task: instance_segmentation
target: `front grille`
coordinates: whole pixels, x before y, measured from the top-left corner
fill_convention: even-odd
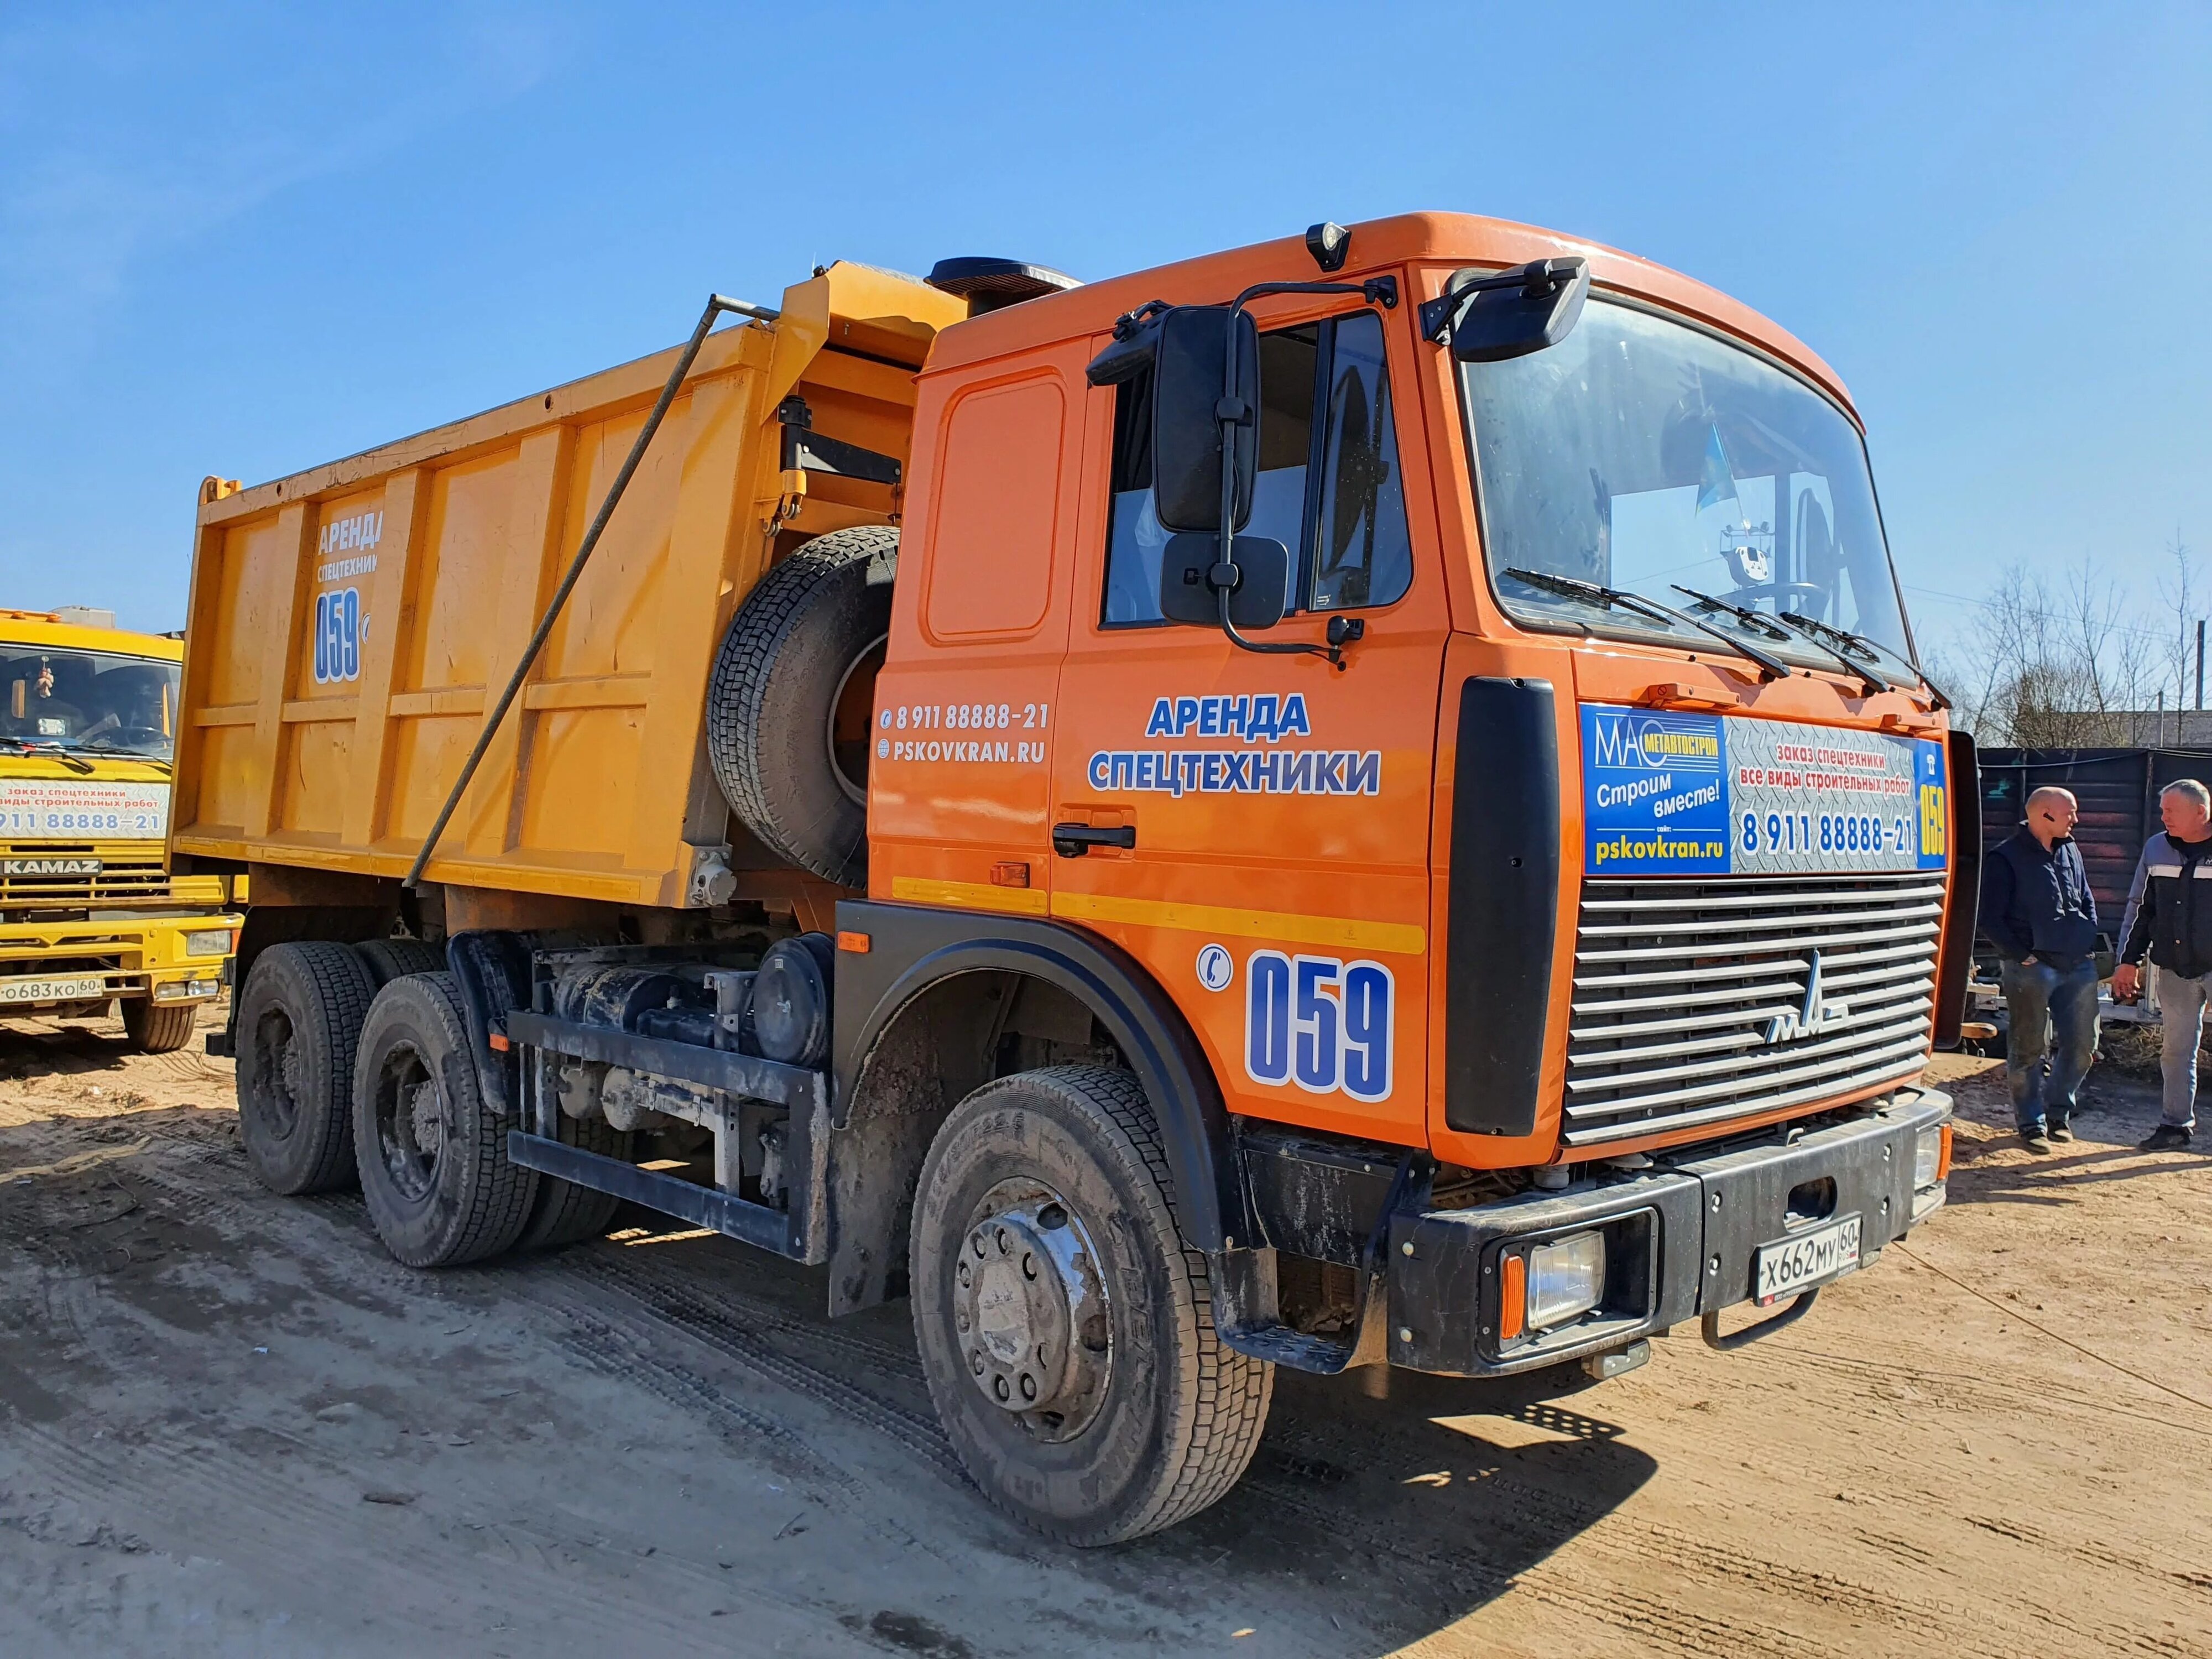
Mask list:
[[[1684,1127],[1710,1125],[1831,1098],[1917,1073],[1927,1054],[1945,878],[1936,872],[1891,875],[1798,876],[1711,880],[1585,880],[1582,893],[1568,1055],[1565,1142],[1571,1146],[1604,1144]],[[1826,1018],[1805,1030],[1802,1023],[1816,958]]]
[[[9,872],[0,865],[0,905],[112,902],[161,902],[171,899],[171,886],[157,849],[151,856],[100,859],[102,868],[95,874],[50,874]],[[94,847],[23,842],[0,847],[4,860],[60,860],[100,857]]]

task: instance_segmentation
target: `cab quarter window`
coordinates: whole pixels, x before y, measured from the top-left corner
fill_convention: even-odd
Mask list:
[[[1370,313],[1261,335],[1261,444],[1252,514],[1244,533],[1278,539],[1291,550],[1299,573],[1287,610],[1335,610],[1388,605],[1402,597],[1411,583],[1411,561],[1380,320]],[[1109,551],[1101,619],[1108,626],[1159,623],[1158,573],[1167,536],[1153,511],[1151,471],[1152,380],[1144,374],[1117,386]]]

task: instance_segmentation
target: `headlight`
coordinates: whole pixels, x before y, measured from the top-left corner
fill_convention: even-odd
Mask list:
[[[232,932],[228,928],[188,931],[184,936],[184,954],[192,957],[219,956],[227,954],[231,951]]]
[[[1917,1138],[1913,1186],[1916,1191],[1929,1188],[1948,1177],[1953,1126],[1948,1122],[1920,1131]]]
[[[1606,1252],[1603,1234],[1593,1231],[1536,1247],[1527,1256],[1526,1327],[1538,1332],[1596,1307],[1602,1299],[1606,1273]]]

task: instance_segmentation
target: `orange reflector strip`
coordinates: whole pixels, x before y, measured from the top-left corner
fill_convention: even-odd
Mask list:
[[[1936,1179],[1939,1182],[1947,1180],[1952,1164],[1954,1144],[1954,1125],[1947,1121],[1942,1126],[1940,1148]]]
[[[1526,1260],[1524,1255],[1515,1254],[1502,1257],[1500,1270],[1501,1290],[1498,1333],[1501,1343],[1510,1341],[1521,1334],[1524,1326],[1526,1311]]]
[[[494,1032],[488,1035],[489,1046],[495,1051],[505,1053],[511,1049],[510,1039],[503,1034]]]
[[[872,948],[872,936],[865,932],[840,931],[836,935],[836,949],[842,952],[858,954],[868,954]]]

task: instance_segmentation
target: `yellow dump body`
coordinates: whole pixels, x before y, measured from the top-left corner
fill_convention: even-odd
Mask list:
[[[210,479],[198,510],[171,845],[179,854],[387,877],[404,875],[679,354],[672,349],[324,467],[247,489]],[[919,368],[937,331],[967,315],[964,301],[884,271],[842,263],[786,291],[780,317],[710,335],[424,873],[442,884],[667,907],[686,904],[696,860],[732,833],[702,743],[704,694],[716,647],[734,608],[791,538],[897,519],[898,487],[784,468],[782,405],[796,393],[818,434],[905,461]]]

